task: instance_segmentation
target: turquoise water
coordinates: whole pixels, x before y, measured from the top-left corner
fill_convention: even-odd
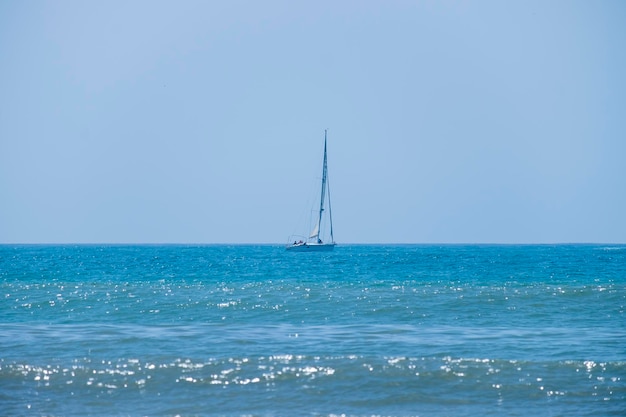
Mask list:
[[[626,245],[485,246],[479,245],[343,245],[328,253],[292,253],[279,246],[20,246],[0,245],[0,414],[33,416],[134,415],[285,416],[487,416],[491,415],[594,416],[626,416]]]

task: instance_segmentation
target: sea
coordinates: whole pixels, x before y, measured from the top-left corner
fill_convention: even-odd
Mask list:
[[[332,253],[290,252],[280,245],[0,245],[0,416],[626,416],[626,245],[338,245]]]

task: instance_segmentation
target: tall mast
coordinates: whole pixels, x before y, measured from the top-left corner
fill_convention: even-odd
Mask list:
[[[320,232],[322,217],[324,209],[324,203],[326,187],[327,175],[327,130],[325,130],[324,154],[323,163],[322,181],[320,205],[318,222],[317,227],[318,235]],[[319,241],[319,235],[318,238]]]

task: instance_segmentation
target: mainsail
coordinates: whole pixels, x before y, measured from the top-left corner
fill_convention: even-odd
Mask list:
[[[322,178],[320,202],[319,211],[314,229],[311,232],[306,241],[293,240],[293,244],[288,244],[287,249],[309,250],[324,251],[333,249],[335,245],[333,233],[332,216],[330,200],[330,190],[328,182],[327,155],[327,131],[325,130]],[[328,218],[330,229],[330,242],[322,242],[320,235],[322,228],[322,221],[325,210],[325,203],[328,199]]]

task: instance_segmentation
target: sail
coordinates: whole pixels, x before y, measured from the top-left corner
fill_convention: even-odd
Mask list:
[[[306,240],[306,241],[299,240],[299,235],[296,240],[289,238],[289,243],[286,249],[300,251],[331,251],[335,245],[333,233],[332,215],[330,201],[330,189],[328,181],[327,154],[327,132],[325,129],[324,138],[324,152],[323,159],[319,211],[316,213],[315,226]],[[326,229],[326,226],[322,227],[323,220],[325,226],[329,220],[330,224],[330,242],[327,241],[327,235],[322,236],[327,243],[322,242],[321,229]],[[325,204],[327,202],[327,217],[323,217],[326,211]]]

